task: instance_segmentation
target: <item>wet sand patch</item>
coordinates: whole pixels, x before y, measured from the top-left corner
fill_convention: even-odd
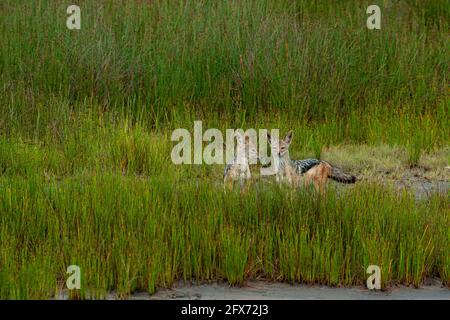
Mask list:
[[[363,286],[345,287],[333,287],[316,285],[292,284],[280,282],[271,282],[259,280],[255,280],[247,281],[244,285],[239,287],[231,286],[224,282],[219,282],[204,284],[186,284],[180,281],[170,289],[166,288],[158,290],[155,294],[151,295],[146,292],[134,293],[126,297],[119,297],[113,291],[103,298],[110,300],[122,299],[139,300],[450,300],[450,288],[443,286],[441,281],[437,279],[433,279],[425,282],[426,283],[418,288],[411,286],[393,286],[383,290],[369,290]],[[56,299],[68,299],[67,291],[63,291]]]
[[[240,300],[250,300],[255,299],[262,300],[266,299],[283,300],[314,300],[318,299],[327,300],[382,300],[386,299],[393,300],[403,299],[450,300],[450,290],[435,281],[430,285],[425,285],[419,288],[404,286],[396,286],[380,291],[371,291],[364,287],[342,287],[312,286],[297,284],[291,285],[286,283],[258,281],[248,281],[243,287],[231,287],[225,283],[219,283],[185,286],[187,285],[180,285],[170,289],[163,289],[151,296],[143,293],[130,296],[130,299],[203,299],[219,300],[221,299]]]

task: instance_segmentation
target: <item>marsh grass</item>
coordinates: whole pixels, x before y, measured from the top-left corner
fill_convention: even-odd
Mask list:
[[[62,136],[50,126],[41,129],[39,135],[13,134],[0,137],[0,239],[0,297],[5,298],[47,298],[56,296],[64,289],[65,269],[72,263],[82,268],[82,290],[69,294],[70,298],[101,298],[113,290],[123,299],[135,291],[155,292],[158,288],[167,287],[180,280],[197,282],[224,280],[237,286],[252,278],[330,285],[362,285],[366,279],[365,268],[371,264],[378,264],[383,270],[383,287],[398,283],[419,285],[426,277],[439,277],[445,284],[449,284],[448,241],[449,219],[448,194],[435,195],[431,199],[417,202],[412,195],[363,180],[355,186],[339,189],[332,183],[326,197],[320,197],[311,190],[303,189],[296,191],[275,185],[270,179],[255,180],[254,185],[245,192],[237,190],[224,194],[222,182],[223,165],[176,166],[171,162],[170,153],[173,144],[168,133],[149,130],[137,123],[110,115],[95,113],[70,119],[61,128]],[[315,127],[299,124],[294,128],[293,157],[314,156],[316,139],[328,142],[321,156],[353,173],[367,177],[376,176],[379,170],[391,170],[400,177],[408,168],[409,150],[396,144],[407,135],[399,129],[386,140],[385,135],[377,136],[368,129],[364,133],[368,138],[355,145],[335,145],[347,141],[344,136],[334,135],[343,129],[336,121]],[[435,139],[435,147],[422,156],[419,163],[424,163],[439,180],[448,176],[442,167],[448,163],[448,147],[439,150],[439,131],[430,130]],[[379,123],[394,132],[397,121]],[[286,132],[289,124],[284,124],[282,132]],[[432,128],[436,123],[430,122],[426,125]]]
[[[41,127],[50,121],[62,121],[78,105],[98,105],[104,110],[119,111],[159,129],[168,124],[190,124],[193,118],[207,118],[219,113],[235,126],[245,119],[254,119],[269,112],[284,114],[289,118],[307,121],[350,117],[355,110],[362,114],[394,109],[396,113],[417,115],[428,113],[433,115],[447,92],[449,68],[447,38],[449,11],[445,0],[428,1],[424,4],[413,1],[389,1],[382,5],[384,28],[380,31],[370,31],[365,28],[367,1],[335,1],[325,4],[317,4],[313,1],[184,1],[84,1],[78,4],[82,7],[82,30],[72,32],[66,28],[66,2],[42,0],[23,3],[2,0],[2,12],[0,49],[2,127]],[[49,99],[63,101],[46,108]],[[351,134],[358,136],[357,130]]]
[[[56,293],[65,278],[65,268],[71,264],[78,264],[83,272],[81,298],[88,294],[100,297],[113,290],[124,297],[137,290],[153,292],[160,287],[170,287],[176,280],[195,281],[227,280],[232,284],[241,284],[247,279],[256,277],[275,280],[333,285],[362,285],[366,279],[365,268],[373,263],[382,267],[382,286],[399,283],[419,285],[426,277],[437,276],[448,284],[448,241],[449,215],[447,197],[437,195],[425,202],[417,203],[409,193],[400,194],[376,185],[363,185],[343,190],[338,194],[332,187],[325,198],[306,189],[297,191],[261,184],[251,191],[224,194],[220,185],[183,183],[165,178],[124,178],[122,174],[104,174],[100,176],[78,176],[60,181],[47,182],[38,177],[2,179],[0,246],[2,285],[0,289],[2,298],[47,298]]]
[[[5,298],[49,298],[61,292],[66,278],[65,269],[69,264],[78,264],[82,270],[82,290],[70,294],[70,298],[104,297],[111,290],[124,298],[136,291],[155,292],[158,288],[169,287],[178,280],[198,282],[224,280],[237,286],[252,278],[333,285],[362,285],[366,279],[365,268],[371,264],[378,264],[383,270],[383,287],[399,283],[419,285],[426,277],[440,277],[448,286],[448,231],[449,225],[448,194],[434,195],[428,200],[418,202],[407,192],[365,181],[343,189],[332,183],[325,198],[308,189],[293,190],[276,184],[270,179],[254,180],[250,188],[224,193],[221,181],[222,166],[176,166],[170,160],[171,141],[169,136],[147,131],[124,121],[117,125],[94,125],[86,119],[68,131],[64,143],[38,144],[17,138],[0,138],[0,165],[3,173],[0,179],[0,227],[0,260],[1,296]],[[377,170],[407,169],[408,151],[387,146],[375,147],[356,145],[327,149],[323,156],[328,160],[338,163],[352,172],[368,168],[376,174]],[[444,151],[439,158],[429,162],[430,169],[438,173],[448,151]],[[301,145],[292,144],[293,154],[301,153]]]
[[[365,284],[367,265],[374,264],[381,266],[383,287],[399,283],[419,285],[425,278],[436,276],[449,286],[449,219],[448,194],[438,194],[418,203],[408,191],[401,193],[387,185],[364,181],[354,186],[339,188],[333,184],[324,198],[305,188],[297,191],[275,185],[269,178],[256,181],[250,190],[224,193],[221,183],[222,166],[174,166],[170,159],[172,129],[192,127],[194,120],[203,120],[203,128],[279,128],[282,134],[294,129],[292,158],[317,157],[332,161],[364,177],[382,170],[394,171],[397,177],[410,166],[429,167],[435,178],[447,180],[449,123],[448,74],[448,6],[446,0],[384,2],[382,31],[368,31],[365,26],[367,2],[361,1],[150,1],[78,1],[82,11],[82,30],[70,31],[65,27],[67,2],[44,0],[22,2],[3,0],[0,4],[0,268],[0,297],[20,299],[55,297],[64,287],[67,265],[76,264],[82,269],[82,290],[70,293],[70,298],[102,297],[114,290],[121,298],[141,289],[152,293],[177,281],[208,281],[225,280],[236,286],[251,278],[334,285]]]

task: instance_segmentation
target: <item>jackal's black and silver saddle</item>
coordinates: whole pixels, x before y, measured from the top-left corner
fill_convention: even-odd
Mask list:
[[[302,174],[306,172],[315,166],[321,163],[321,161],[317,159],[314,159],[310,158],[308,159],[296,160],[292,160],[292,164],[295,166],[296,170],[299,174]]]

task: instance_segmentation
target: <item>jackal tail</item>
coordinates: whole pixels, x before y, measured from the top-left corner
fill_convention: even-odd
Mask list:
[[[356,181],[356,177],[353,175],[343,172],[343,170],[337,167],[331,165],[330,164],[331,168],[329,175],[329,178],[341,183],[349,183],[347,184],[355,183]]]

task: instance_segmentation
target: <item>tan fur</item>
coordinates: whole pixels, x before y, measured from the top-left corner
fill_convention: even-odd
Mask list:
[[[307,171],[304,175],[305,179],[304,182],[306,186],[309,186],[312,182],[314,186],[316,190],[316,191],[323,192],[326,190],[326,184],[329,176],[331,172],[331,167],[328,163],[324,162],[323,162],[318,165],[314,167]]]
[[[315,190],[322,193],[326,191],[326,186],[330,172],[331,172],[331,167],[328,163],[323,162],[307,171],[304,175],[299,174],[293,166],[288,163],[284,168],[279,174],[279,181],[286,181],[291,185],[295,187],[299,187],[303,179],[303,184],[307,187],[313,183]]]
[[[289,131],[286,137],[282,140],[277,139],[268,135],[272,150],[272,154],[279,157],[280,161],[283,161],[284,165],[282,169],[277,169],[276,176],[276,180],[279,182],[286,181],[293,186],[298,187],[303,178],[304,185],[308,186],[313,183],[315,190],[323,193],[326,189],[326,184],[332,169],[331,165],[324,161],[310,169],[302,175],[297,172],[295,167],[292,165],[289,154],[289,147],[292,140],[292,131]]]
[[[241,174],[239,165],[235,165],[229,170],[227,174],[224,178],[224,185],[225,189],[227,189],[232,190],[235,182],[240,181],[240,179],[250,179],[251,175],[249,167],[247,166],[245,170],[245,175],[243,178]]]
[[[233,186],[233,183],[235,179],[233,176],[232,178],[230,174],[229,174],[224,177],[224,186],[225,192],[228,188],[228,190],[232,190]]]
[[[286,181],[290,184],[296,187],[300,185],[301,180],[301,176],[296,172],[295,168],[289,165],[286,165],[283,170],[278,173],[277,178],[278,181]]]
[[[235,159],[231,166],[224,174],[224,185],[225,191],[233,188],[235,182],[239,182],[241,187],[241,192],[247,184],[245,181],[249,181],[251,178],[251,173],[250,169],[249,164],[250,157],[256,157],[257,153],[256,146],[250,141],[250,137],[245,134],[243,135],[238,132],[236,138],[238,139],[238,143],[237,148],[241,151],[236,153],[237,154]]]
[[[284,162],[283,170],[279,168],[276,174],[276,178],[278,182],[286,181],[297,188],[300,184],[302,176],[297,173],[295,168],[291,164],[289,154],[289,148],[292,138],[293,133],[290,130],[283,140],[279,140],[275,138],[271,137],[269,138],[273,140],[271,143],[272,150],[272,154],[274,155],[278,154],[279,159]]]

